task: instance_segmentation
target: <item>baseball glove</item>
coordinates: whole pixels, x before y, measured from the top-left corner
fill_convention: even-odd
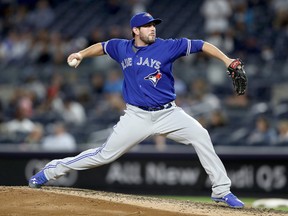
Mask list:
[[[247,78],[246,74],[244,70],[244,65],[240,58],[236,59],[228,66],[227,74],[231,77],[233,84],[234,89],[237,95],[242,95],[245,93],[247,86]]]

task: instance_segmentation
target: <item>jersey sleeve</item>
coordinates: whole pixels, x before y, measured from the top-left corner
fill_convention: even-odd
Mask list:
[[[106,54],[116,61],[119,62],[119,50],[120,44],[122,40],[120,39],[112,39],[105,42],[102,42],[103,50],[104,48],[104,53]]]
[[[186,38],[182,38],[180,39],[174,39],[176,40],[170,39],[169,41],[170,45],[170,49],[172,57],[171,58],[173,61],[182,56],[186,56],[192,53],[194,53],[201,52],[204,42],[203,40],[191,40]]]

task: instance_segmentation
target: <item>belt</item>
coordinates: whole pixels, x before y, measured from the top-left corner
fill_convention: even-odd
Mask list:
[[[140,106],[136,106],[139,108],[146,111],[157,111],[165,109],[169,109],[170,108],[174,105],[175,105],[175,102],[173,101],[171,102],[170,102],[164,105],[156,107]]]

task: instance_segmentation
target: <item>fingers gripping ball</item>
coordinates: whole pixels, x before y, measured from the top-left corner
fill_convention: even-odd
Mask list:
[[[241,95],[245,94],[247,86],[248,81],[247,78],[246,73],[244,69],[244,65],[241,59],[235,59],[228,67],[227,73],[231,78],[233,83],[234,91],[235,91],[237,95]]]
[[[74,67],[78,64],[78,61],[75,57],[73,60],[68,62],[69,66]]]

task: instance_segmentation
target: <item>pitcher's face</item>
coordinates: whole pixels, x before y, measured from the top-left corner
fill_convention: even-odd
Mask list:
[[[145,44],[151,44],[155,42],[156,36],[156,30],[155,23],[152,22],[140,27],[139,30],[139,37],[141,41]]]

